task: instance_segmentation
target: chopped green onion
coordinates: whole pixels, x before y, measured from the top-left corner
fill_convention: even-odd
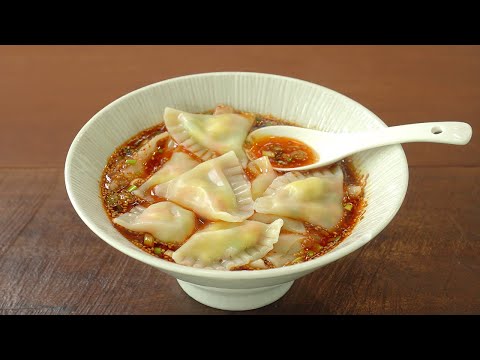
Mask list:
[[[131,192],[137,189],[137,186],[133,185],[132,185],[128,187],[127,190],[129,192]]]
[[[132,159],[127,159],[125,162],[130,165],[135,165],[137,161],[138,160]]]
[[[339,240],[340,240],[341,236],[339,236],[335,237],[332,241],[331,239],[331,242],[335,242]]]
[[[272,158],[275,157],[275,153],[271,151],[262,151],[262,154],[263,156],[272,157]]]
[[[163,249],[160,247],[156,247],[154,248],[154,252],[156,255],[160,255],[164,253],[164,249]]]
[[[315,244],[314,247],[315,251],[320,252],[323,248],[323,246],[319,244]]]
[[[344,209],[348,210],[346,211],[351,211],[353,207],[353,204],[351,203],[347,203],[344,205]]]
[[[309,257],[313,257],[315,254],[315,252],[310,250],[310,251],[307,252],[307,256]]]
[[[295,264],[298,263],[303,262],[303,257],[301,256],[299,257],[298,257],[291,262],[291,264]]]
[[[154,245],[154,237],[150,234],[145,234],[144,236],[144,240],[143,242],[145,246],[149,247],[153,247]]]

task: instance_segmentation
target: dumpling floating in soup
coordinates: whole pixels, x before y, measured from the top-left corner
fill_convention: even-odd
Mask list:
[[[338,166],[333,170],[316,171],[311,174],[304,175],[299,172],[291,172],[275,179],[265,192],[263,197],[256,199],[254,207],[255,211],[261,213],[284,216],[321,226],[326,229],[331,229],[341,220],[343,213],[343,172]]]
[[[118,147],[109,159],[102,175],[100,186],[101,194],[107,214],[118,231],[134,244],[153,256],[185,266],[228,271],[243,271],[272,269],[312,260],[332,250],[349,235],[364,211],[364,180],[356,171],[350,159],[345,159],[328,168],[306,171],[279,172],[273,169],[298,165],[312,160],[315,155],[312,149],[289,138],[247,139],[249,133],[261,127],[273,125],[295,125],[268,115],[243,112],[226,105],[219,105],[213,110],[198,115],[167,107],[164,112],[164,123],[142,131]]]
[[[121,215],[113,220],[115,224],[120,225],[127,229],[134,231],[150,233],[154,237],[161,242],[171,244],[169,243],[179,244],[183,243],[194,231],[196,218],[194,213],[170,202],[166,201],[153,204],[147,208],[140,206],[136,206],[129,212]]]
[[[126,159],[126,165],[123,172],[126,174],[134,174],[139,175],[143,170],[148,160],[157,149],[159,142],[168,138],[168,133],[163,133],[154,137],[150,140],[131,156],[131,159]]]
[[[187,154],[179,151],[173,153],[169,161],[168,161],[135,191],[133,191],[133,194],[145,199],[151,200],[153,198],[149,191],[155,186],[169,181],[200,164],[200,162]]]
[[[239,224],[222,222],[215,223],[208,226],[194,235],[181,247],[172,256],[175,262],[185,265],[196,267],[229,270],[235,267],[245,265],[253,261],[260,259],[273,249],[273,245],[277,242],[281,228],[283,224],[283,220],[277,220],[270,225],[254,221],[245,221]]]
[[[263,195],[265,191],[275,179],[277,175],[272,166],[267,156],[263,156],[247,164],[247,174],[251,180],[252,192],[252,196],[254,200],[259,197]]]
[[[111,174],[108,182],[104,186],[108,187],[109,190],[115,191],[127,184],[126,180],[129,178],[135,178],[142,177],[148,169],[152,159],[154,159],[156,154],[164,151],[163,148],[170,138],[167,132],[163,132],[152,137],[146,140],[142,140],[141,138],[134,142],[139,144],[139,148],[133,150],[130,145],[125,145],[121,150],[124,155],[122,159],[110,165],[116,169]]]
[[[255,212],[249,219],[269,224],[278,219],[282,219],[284,224],[282,230],[300,234],[305,234],[307,231],[304,223],[298,220],[290,219],[292,218],[282,217],[277,215],[265,214]]]
[[[247,157],[243,148],[243,144],[247,136],[252,125],[252,119],[235,113],[222,113],[218,115],[213,115],[193,114],[170,108],[166,108],[164,114],[164,118],[167,129],[176,142],[203,160],[207,160],[230,151],[234,151],[243,166],[246,166],[247,161]]]
[[[211,220],[220,220],[232,222],[240,222],[253,215],[253,201],[251,196],[250,185],[234,152],[232,151],[217,158],[209,160],[182,174],[170,181],[156,186],[153,190],[157,196],[166,198],[194,211],[202,217]]]
[[[306,237],[301,235],[295,234],[280,234],[278,242],[274,246],[272,250],[266,257],[267,260],[276,267],[281,267],[288,263],[292,262],[300,255],[302,250],[302,240]]]

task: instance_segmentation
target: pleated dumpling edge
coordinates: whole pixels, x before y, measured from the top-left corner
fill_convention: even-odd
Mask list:
[[[164,111],[164,121],[169,133],[176,142],[198,157],[205,161],[233,150],[239,159],[243,168],[245,169],[248,159],[243,148],[244,142],[253,123],[251,119],[236,113],[225,113],[217,115],[197,114],[190,113],[175,109],[166,107]]]
[[[122,214],[118,217],[113,219],[114,223],[132,231],[149,233],[161,242],[166,243],[180,244],[193,234],[195,227],[195,223],[196,217],[194,213],[175,204],[168,201],[164,201],[153,204],[146,208],[142,206],[136,206],[126,213]]]
[[[176,263],[192,267],[221,270],[230,270],[236,267],[246,265],[263,257],[273,249],[274,244],[278,241],[280,232],[283,225],[283,220],[279,219],[270,224],[266,224],[255,221],[245,221],[241,223],[227,223],[223,222],[213,223],[209,225],[204,229],[196,233],[172,255]]]
[[[177,203],[204,218],[212,221],[221,220],[229,222],[241,222],[253,215],[253,201],[251,191],[251,185],[247,178],[239,161],[234,152],[230,152],[202,163],[190,170],[165,183],[155,186],[154,191],[156,195]]]
[[[328,230],[334,227],[341,220],[343,213],[343,207],[342,203],[343,195],[343,173],[341,167],[337,166],[335,168],[315,171],[309,174],[303,174],[297,171],[290,172],[276,178],[267,189],[262,197],[256,199],[254,205],[254,210],[260,213],[282,216],[307,222],[311,224],[320,226]]]

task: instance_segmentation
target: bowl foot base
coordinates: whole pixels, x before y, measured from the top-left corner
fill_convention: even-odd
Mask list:
[[[293,285],[294,281],[278,285],[266,287],[247,289],[235,289],[217,288],[198,285],[186,282],[181,280],[177,280],[181,288],[192,298],[201,303],[210,307],[223,310],[240,311],[255,309],[265,306],[274,302],[283,296],[290,288]]]

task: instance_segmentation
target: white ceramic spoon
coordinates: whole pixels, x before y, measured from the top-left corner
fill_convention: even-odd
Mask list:
[[[416,142],[428,142],[464,145],[470,141],[472,134],[472,129],[469,124],[462,122],[430,122],[390,127],[377,130],[372,130],[356,133],[332,133],[291,126],[271,126],[258,129],[249,134],[247,140],[254,142],[264,137],[275,136],[287,137],[298,140],[306,144],[317,153],[318,161],[314,164],[293,168],[274,168],[279,171],[306,170],[321,167],[334,163],[352,154],[377,147],[401,143]]]

